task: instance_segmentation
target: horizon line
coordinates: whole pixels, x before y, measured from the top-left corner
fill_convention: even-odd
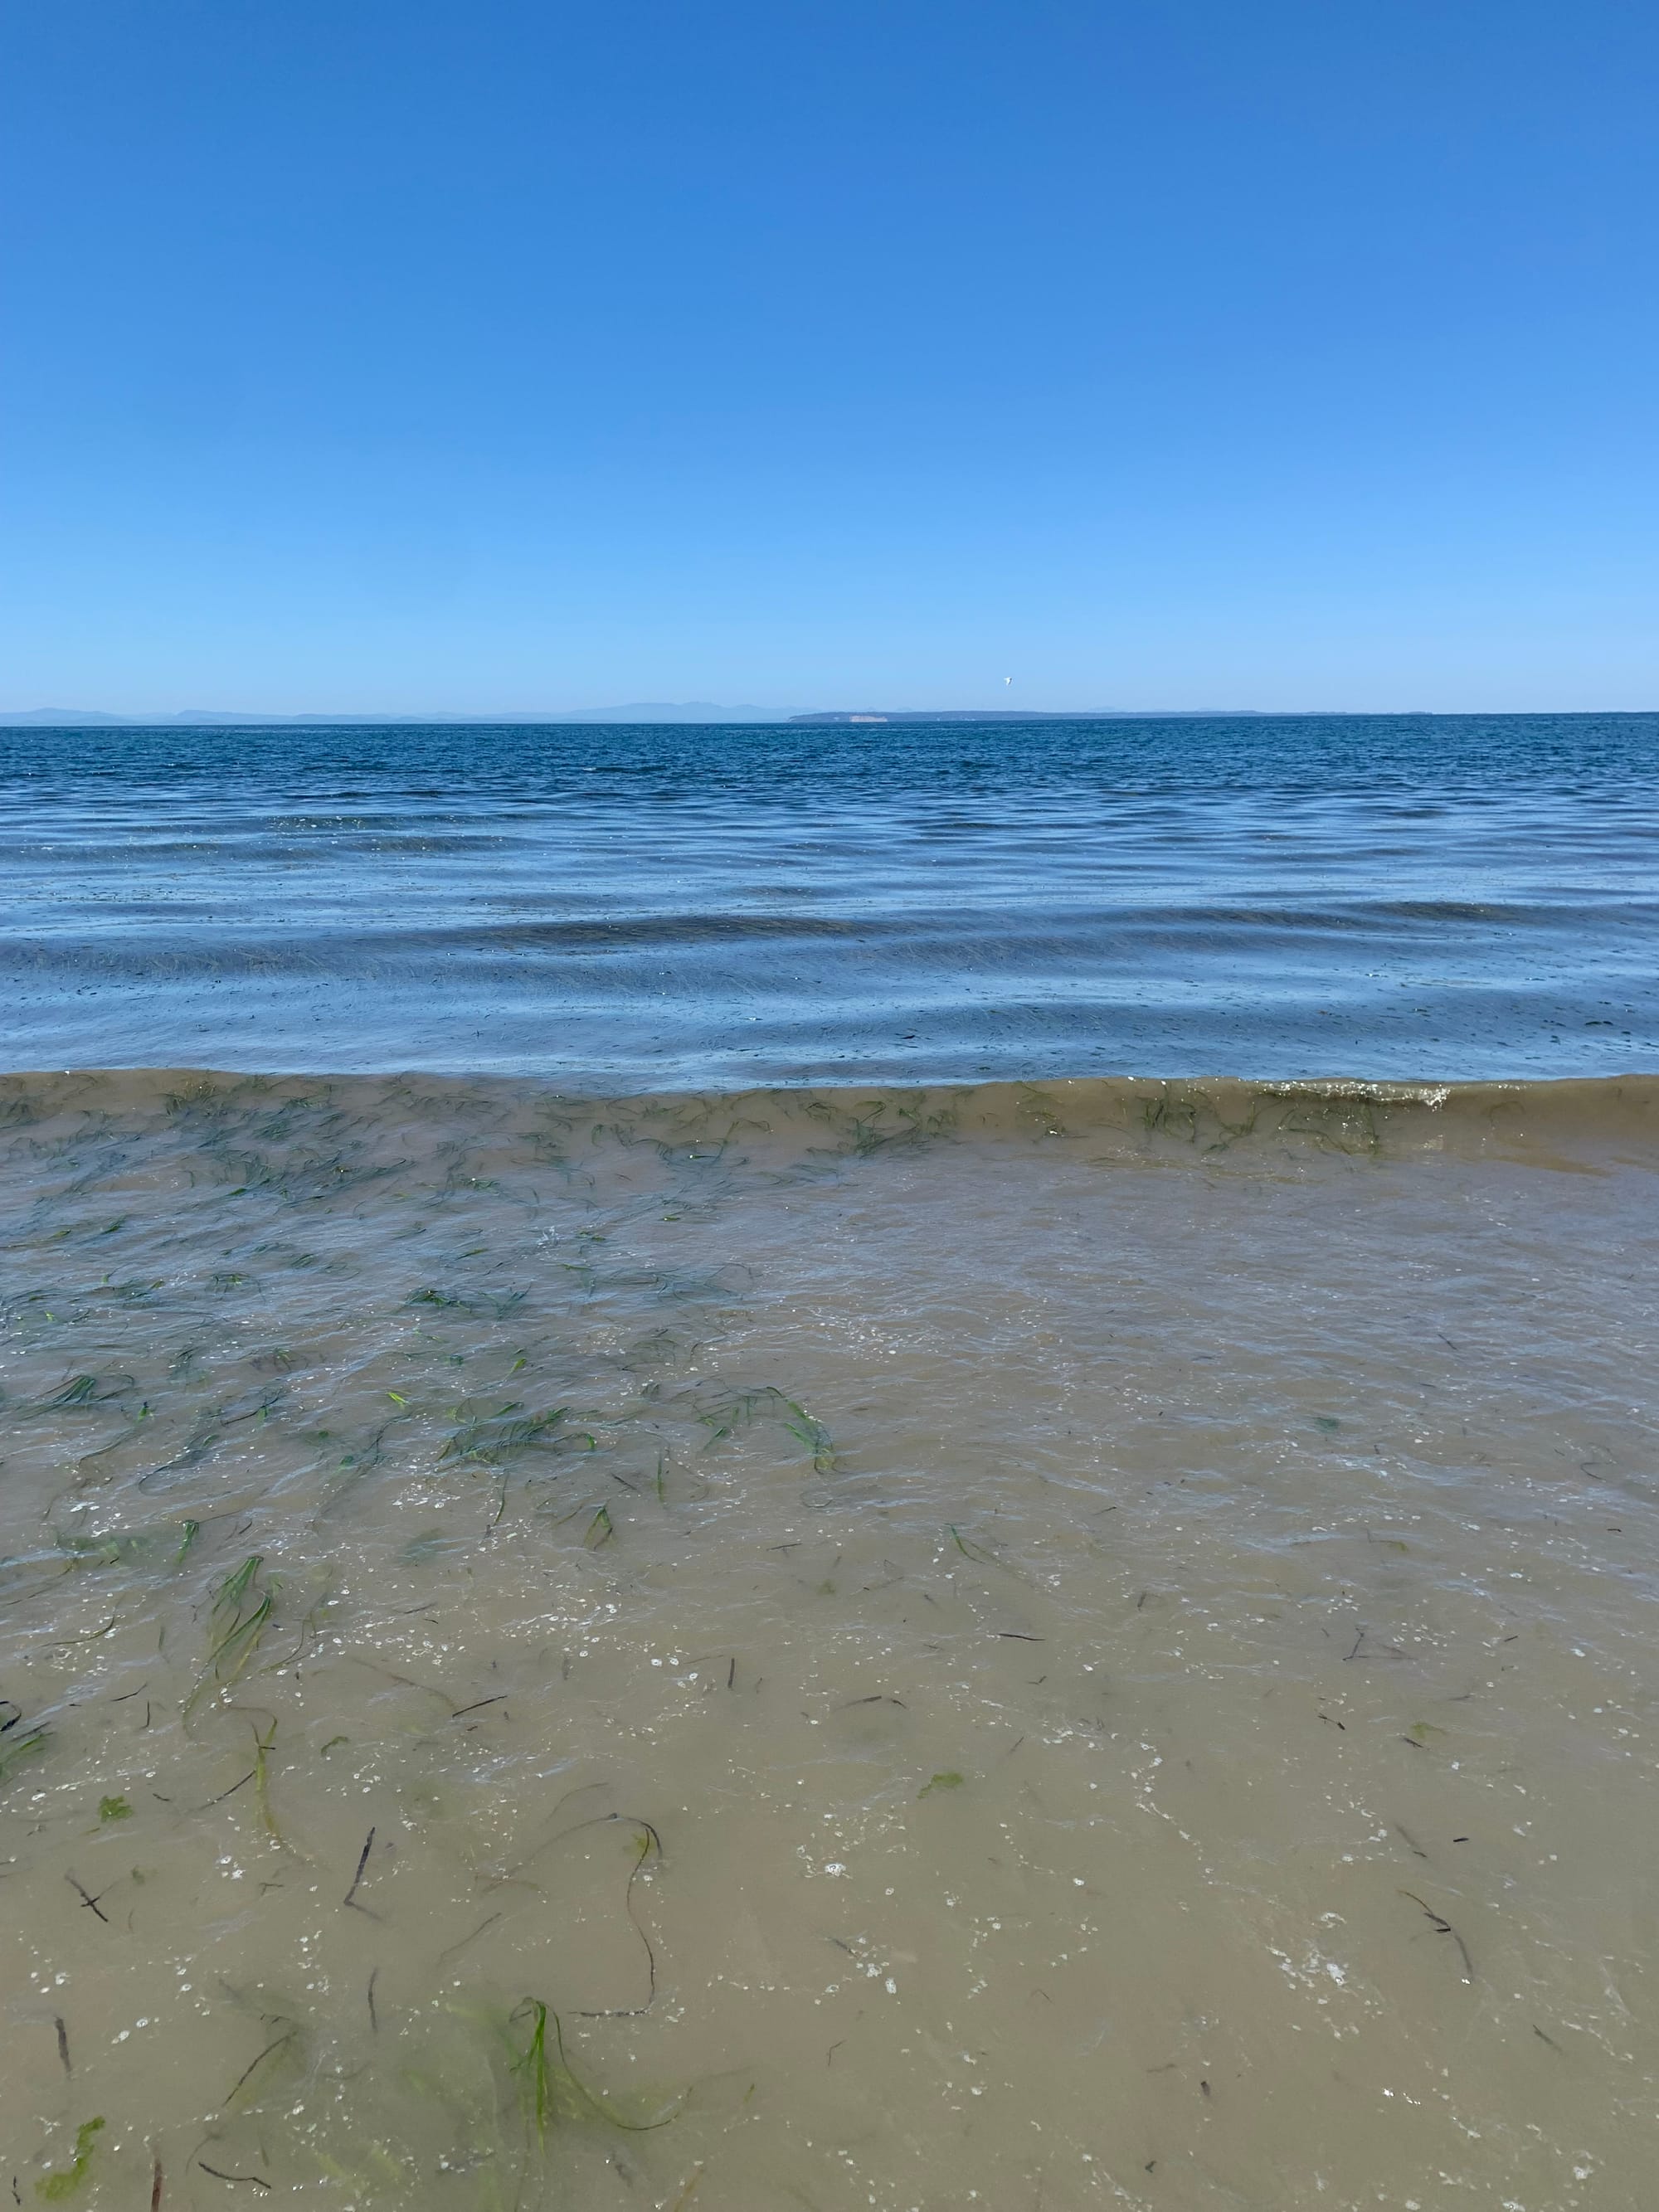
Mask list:
[[[300,711],[184,709],[120,712],[58,707],[0,710],[0,727],[24,729],[237,727],[255,726],[602,726],[608,723],[717,724],[728,720],[779,726],[879,725],[933,721],[1047,721],[1158,719],[1458,719],[1480,715],[1636,716],[1659,714],[1658,707],[1547,708],[1261,708],[1257,707],[1047,708],[869,708],[805,710],[690,701],[625,702],[617,706],[543,710]]]

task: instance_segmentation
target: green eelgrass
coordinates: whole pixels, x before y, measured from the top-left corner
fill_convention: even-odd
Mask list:
[[[1000,1566],[1003,1564],[981,1545],[963,1536],[955,1524],[947,1524],[948,1532],[957,1548],[962,1554],[981,1564]]]
[[[147,1564],[159,1553],[171,1553],[165,1564],[176,1567],[183,1563],[200,1534],[202,1524],[195,1519],[187,1518],[98,1536],[59,1533],[56,1539],[58,1549],[70,1554],[77,1564],[91,1566]]]
[[[593,1516],[584,1537],[584,1544],[589,1549],[598,1549],[614,1537],[615,1528],[607,1506],[601,1505]]]
[[[266,1711],[255,1712],[245,1707],[234,1706],[226,1709],[247,1719],[252,1734],[254,1763],[252,1775],[255,1801],[258,1808],[261,1824],[270,1840],[283,1850],[297,1850],[283,1832],[276,1819],[270,1798],[269,1757],[276,1738],[278,1722],[276,1716]],[[258,1723],[260,1719],[267,1723],[263,1732]],[[296,1852],[302,1858],[307,1855]]]
[[[788,1432],[795,1436],[811,1454],[814,1471],[822,1474],[834,1470],[837,1454],[829,1432],[823,1424],[793,1401],[786,1400],[785,1403],[792,1418],[786,1420],[784,1425]]]
[[[10,1717],[0,1721],[0,1784],[3,1784],[19,1766],[46,1751],[50,1731],[43,1722],[25,1725],[21,1708],[9,1700],[0,1700],[0,1705],[9,1710]]]
[[[261,1589],[262,1554],[251,1554],[222,1583],[215,1595],[210,1620],[211,1644],[207,1662],[185,1704],[184,1717],[187,1722],[203,1698],[234,1684],[251,1662],[272,1616],[275,1587],[268,1583]]]
[[[53,1397],[46,1401],[46,1409],[53,1410],[84,1404],[93,1400],[97,1390],[97,1378],[89,1373],[72,1377]]]
[[[579,2075],[570,2060],[560,2019],[543,2000],[528,1996],[512,2008],[475,1997],[444,2003],[438,2021],[407,2021],[389,2069],[379,2063],[362,2069],[350,2104],[289,2142],[293,2153],[352,2194],[360,2205],[409,2203],[418,2195],[422,2154],[420,2144],[447,2140],[439,2171],[471,2179],[469,2212],[526,2212],[532,2206],[569,2200],[557,2184],[594,2130],[641,2135],[665,2127],[683,2111],[690,2092],[653,2100],[635,2090],[618,2101]],[[294,2069],[307,2056],[286,2017],[266,2012],[266,2044],[222,2108],[227,2119],[287,2100]]]
[[[495,1465],[529,1449],[592,1449],[595,1440],[586,1432],[559,1434],[569,1409],[562,1406],[510,1419],[519,1409],[512,1406],[492,1416],[472,1416],[452,1434],[439,1455],[440,1463],[448,1460],[473,1461]]]
[[[517,2083],[520,2112],[526,2136],[544,2149],[550,2127],[560,2121],[592,2116],[630,2134],[650,2132],[669,2124],[684,2106],[687,2092],[676,2100],[672,2109],[653,2119],[639,2121],[625,2118],[610,2101],[583,2082],[568,2064],[560,2018],[540,1999],[526,1998],[509,2017],[508,2028],[527,2027],[524,2045],[510,2060],[510,2070]],[[551,2021],[555,2055],[549,2055],[547,2030]]]
[[[135,1388],[135,1378],[130,1375],[100,1376],[88,1372],[71,1376],[56,1393],[40,1402],[33,1410],[42,1413],[61,1411],[81,1407],[99,1405],[123,1396]]]
[[[823,1474],[834,1471],[838,1459],[836,1448],[827,1427],[798,1402],[771,1385],[759,1389],[727,1395],[696,1417],[709,1431],[709,1448],[767,1416],[776,1419],[811,1452],[814,1471]]]

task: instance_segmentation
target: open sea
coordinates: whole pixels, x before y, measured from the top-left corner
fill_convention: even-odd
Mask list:
[[[518,1073],[623,1091],[842,1079],[928,1082],[1103,1074],[1524,1079],[1659,1067],[1659,715],[1126,720],[973,726],[327,728],[0,732],[0,930],[6,1064]]]
[[[1029,726],[8,731],[0,736],[0,2180],[20,2205],[205,2212],[280,2200],[341,2212],[1639,2212],[1653,2202],[1659,2071],[1659,716],[1115,720]]]

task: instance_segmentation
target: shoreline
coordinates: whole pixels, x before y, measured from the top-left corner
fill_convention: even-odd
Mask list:
[[[241,1072],[206,1067],[118,1067],[0,1073],[0,1126],[13,1129],[63,1115],[315,1109],[410,1121],[461,1109],[488,1112],[501,1138],[547,1123],[620,1116],[662,1140],[797,1148],[799,1139],[852,1151],[880,1149],[896,1141],[975,1142],[1015,1139],[1109,1140],[1134,1151],[1178,1146],[1207,1154],[1272,1141],[1344,1151],[1455,1151],[1462,1156],[1532,1145],[1659,1151],[1659,1073],[1490,1081],[1409,1083],[1337,1076],[1274,1081],[1121,1076],[903,1085],[877,1081],[621,1091],[532,1076],[390,1071],[383,1074]]]

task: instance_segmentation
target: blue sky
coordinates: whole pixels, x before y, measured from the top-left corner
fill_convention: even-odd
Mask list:
[[[1575,708],[1659,706],[1658,12],[1644,0],[0,0],[4,349],[0,371],[0,707],[503,711],[670,697],[813,706]]]

